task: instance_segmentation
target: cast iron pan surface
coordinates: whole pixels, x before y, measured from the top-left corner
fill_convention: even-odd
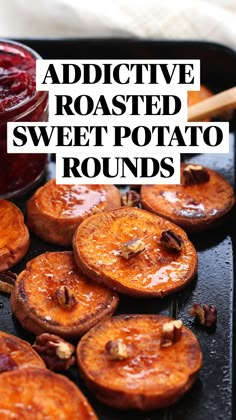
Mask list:
[[[185,290],[162,299],[145,300],[122,296],[116,314],[129,313],[159,313],[182,319],[185,325],[195,333],[200,343],[203,354],[203,366],[193,387],[177,404],[166,409],[145,413],[136,411],[122,412],[109,408],[98,402],[87,389],[78,375],[76,368],[70,369],[66,375],[78,384],[94,408],[100,420],[119,420],[123,419],[136,420],[231,420],[234,415],[233,398],[235,387],[233,356],[235,328],[234,309],[235,305],[234,290],[234,258],[235,236],[233,228],[233,210],[230,220],[220,229],[209,233],[195,234],[190,237],[196,247],[199,258],[198,276]],[[216,92],[236,85],[236,54],[231,50],[218,44],[199,42],[115,40],[18,40],[29,45],[45,58],[52,59],[92,59],[99,58],[174,59],[197,58],[201,60],[201,81]],[[230,125],[230,154],[216,154],[184,155],[183,160],[199,163],[219,171],[234,186],[234,180],[236,123],[233,119]],[[189,317],[188,311],[194,302],[213,304],[218,308],[218,320],[216,329],[212,332],[202,328]],[[25,331],[11,313],[8,295],[0,294],[0,329],[20,337],[32,343],[35,337]],[[23,270],[27,261],[46,251],[64,250],[64,248],[48,244],[31,234],[31,247],[24,259],[11,270],[18,273]],[[54,175],[55,163],[49,158],[47,173],[42,183]],[[25,204],[33,190],[22,198],[14,201],[25,213]]]

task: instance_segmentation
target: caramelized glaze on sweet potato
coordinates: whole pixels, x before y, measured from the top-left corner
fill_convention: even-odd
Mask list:
[[[73,252],[47,252],[39,256],[28,262],[25,270],[18,276],[15,287],[11,295],[11,305],[13,312],[20,322],[22,326],[37,335],[46,332],[57,334],[62,337],[69,339],[76,339],[94,325],[102,319],[110,316],[114,311],[118,303],[118,296],[105,287],[93,282],[80,273],[74,262]]]
[[[223,176],[211,169],[205,168],[210,176],[210,181],[194,185],[183,186],[183,171],[189,165],[181,164],[181,185],[143,185],[141,188],[141,201],[143,208],[168,219],[177,224],[188,231],[199,231],[214,227],[220,223],[223,218],[230,210],[234,204],[234,193],[232,188],[228,182]]]
[[[72,237],[76,228],[84,219],[93,214],[107,210],[111,210],[120,206],[121,204],[120,192],[115,186],[111,185],[57,185],[55,179],[53,179],[37,190],[28,202],[27,207],[27,223],[31,231],[38,235],[42,240],[60,245],[71,245]]]
[[[154,409],[164,407],[174,403],[191,387],[201,366],[202,360],[202,354],[197,339],[191,331],[183,326],[181,336],[178,341],[167,347],[161,347],[162,325],[172,319],[158,315],[121,315],[99,324],[89,331],[80,341],[77,349],[78,367],[87,385],[103,403],[117,408],[124,409],[134,408],[144,410]],[[110,340],[122,340],[127,348],[128,357],[122,360],[112,360],[107,356],[106,345]]]
[[[70,380],[63,376],[53,373],[46,369],[35,369],[31,368],[7,372],[0,375],[0,416],[1,420],[17,419],[24,420],[42,420],[46,419],[55,420],[95,420],[98,418],[84,396],[76,386]]]
[[[176,291],[182,288],[195,276],[197,269],[197,255],[194,247],[183,230],[165,219],[140,209],[128,207],[124,207],[115,210],[92,216],[83,222],[76,231],[73,240],[74,253],[76,262],[82,271],[91,278],[106,285],[112,289],[131,295],[150,296],[162,296]],[[162,246],[161,241],[162,231],[171,230],[182,239],[182,249],[178,252],[169,251]],[[137,238],[145,246],[141,252],[129,259],[123,258],[122,253],[124,244]]]
[[[24,223],[23,215],[19,208],[12,203],[6,200],[0,200],[0,233],[1,231],[0,240],[0,271],[6,270],[14,265],[22,259],[26,253],[29,247],[30,242],[28,229]]]
[[[0,331],[0,364],[2,368],[0,371],[4,371],[3,362],[1,365],[1,360],[5,355],[9,356],[14,361],[15,367],[20,369],[24,368],[33,367],[44,368],[45,364],[41,358],[33,349],[29,343],[13,335]]]

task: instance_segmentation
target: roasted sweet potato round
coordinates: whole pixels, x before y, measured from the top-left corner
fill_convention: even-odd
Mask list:
[[[54,333],[64,338],[71,339],[76,339],[101,320],[111,315],[116,309],[118,302],[118,296],[105,287],[97,284],[81,274],[75,264],[72,252],[47,252],[39,256],[28,262],[26,268],[18,277],[10,299],[11,305],[13,312],[24,328],[38,335],[44,332]]]
[[[7,372],[0,375],[0,416],[1,420],[18,419],[37,420],[46,419],[57,420],[61,419],[66,420],[96,420],[97,418],[93,410],[84,396],[76,386],[70,380],[63,376],[52,372],[46,369],[29,368],[29,369],[16,370],[11,372]]]
[[[143,185],[141,188],[141,199],[142,207],[158,215],[165,217],[188,231],[201,231],[206,229],[213,228],[220,224],[226,215],[234,205],[234,193],[232,187],[222,175],[209,168],[206,168],[199,165],[191,164],[181,164],[181,185]]]
[[[76,262],[81,270],[92,279],[105,284],[112,289],[131,295],[148,296],[163,296],[181,289],[195,276],[197,269],[197,255],[194,247],[183,230],[167,220],[141,209],[128,207],[123,207],[115,210],[92,216],[83,222],[76,231],[73,240],[74,255]]]
[[[181,321],[175,322],[178,327],[178,334],[173,335],[171,342],[163,341],[164,330],[170,331],[169,327],[173,320],[164,316],[154,315],[120,315],[99,324],[92,329],[80,340],[77,350],[77,357],[79,369],[87,385],[94,393],[98,399],[107,405],[122,409],[136,408],[142,410],[150,410],[168,406],[176,402],[192,385],[201,366],[202,356],[198,341],[192,332],[182,325]]]
[[[60,245],[71,245],[73,234],[76,228],[84,219],[93,214],[107,210],[111,210],[120,206],[121,202],[120,193],[118,189],[112,185],[57,185],[54,178],[36,191],[27,204],[27,223],[31,231],[37,235],[42,239],[48,242]]]
[[[0,373],[11,370],[33,367],[44,368],[45,364],[41,358],[33,349],[29,343],[13,335],[0,331]]]
[[[12,203],[6,200],[0,200],[0,229],[1,233],[0,238],[0,271],[6,270],[14,265],[22,259],[26,253],[29,247],[30,242],[28,229],[24,223],[23,215],[19,208]]]

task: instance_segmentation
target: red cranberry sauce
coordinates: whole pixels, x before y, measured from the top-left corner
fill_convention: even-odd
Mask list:
[[[33,121],[47,121],[47,108],[48,98],[46,92],[36,92],[36,58],[39,58],[36,53],[19,44],[7,41],[5,42],[0,42],[0,194],[1,198],[9,198],[23,192],[35,183],[43,173],[47,160],[47,155],[43,154],[7,154],[7,122],[14,121],[24,121],[28,122]]]

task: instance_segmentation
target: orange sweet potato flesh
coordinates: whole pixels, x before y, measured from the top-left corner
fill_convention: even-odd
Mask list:
[[[200,231],[215,227],[223,221],[226,214],[230,211],[234,204],[234,193],[232,187],[223,176],[210,168],[206,168],[210,176],[210,180],[201,184],[185,186],[183,184],[183,171],[187,164],[181,164],[181,185],[142,185],[140,200],[141,198],[142,207],[158,215],[165,217],[188,231]]]
[[[66,420],[96,420],[97,417],[86,399],[77,387],[70,380],[63,376],[53,373],[46,369],[42,369],[30,368],[4,373],[0,375],[0,416],[1,420],[15,419],[28,420],[42,420],[44,419],[57,420],[61,419]]]
[[[93,216],[83,222],[76,231],[73,240],[74,253],[76,262],[81,270],[92,279],[102,283],[119,292],[135,296],[143,296],[150,297],[157,296],[161,297],[176,291],[186,286],[195,276],[197,269],[197,255],[194,247],[183,230],[165,219],[138,208],[123,207],[113,211]],[[182,250],[178,252],[170,252],[164,249],[160,242],[162,231],[171,230],[180,236],[183,242]],[[142,252],[129,259],[123,258],[120,254],[120,250],[123,244],[137,237],[143,241],[145,248]]]
[[[77,348],[77,357],[79,369],[87,385],[95,394],[97,398],[107,405],[122,409],[136,408],[142,410],[150,410],[168,406],[178,400],[192,385],[201,366],[202,356],[198,342],[194,334],[186,328],[182,326],[182,334],[179,341],[163,349],[160,344],[162,325],[172,319],[158,315],[121,315],[99,324],[87,333],[81,340]],[[121,339],[127,347],[128,358],[123,360],[109,360],[105,347],[107,341]]]
[[[38,335],[44,332],[54,333],[67,339],[76,339],[99,321],[110,316],[116,309],[118,302],[118,295],[105,287],[93,282],[80,273],[74,262],[73,253],[69,252],[47,252],[39,256],[28,262],[25,270],[18,276],[15,287],[11,295],[10,301],[13,312],[24,328]],[[57,300],[55,296],[55,292],[62,287],[66,285],[76,302],[76,303],[66,307]]]
[[[115,186],[111,185],[57,185],[54,178],[47,183],[36,191],[27,204],[27,223],[31,231],[37,235],[42,239],[48,242],[60,245],[71,245],[73,234],[78,225],[86,218],[91,215],[106,210],[110,210],[121,206],[120,192]]]
[[[0,360],[2,355],[9,355],[19,369],[31,367],[36,368],[45,368],[44,362],[41,358],[33,349],[29,343],[13,335],[0,331]]]
[[[6,200],[0,200],[0,233],[1,231],[0,240],[0,271],[6,270],[13,266],[23,258],[27,251],[29,247],[30,242],[28,229],[24,223],[23,215],[19,208],[12,203]]]

